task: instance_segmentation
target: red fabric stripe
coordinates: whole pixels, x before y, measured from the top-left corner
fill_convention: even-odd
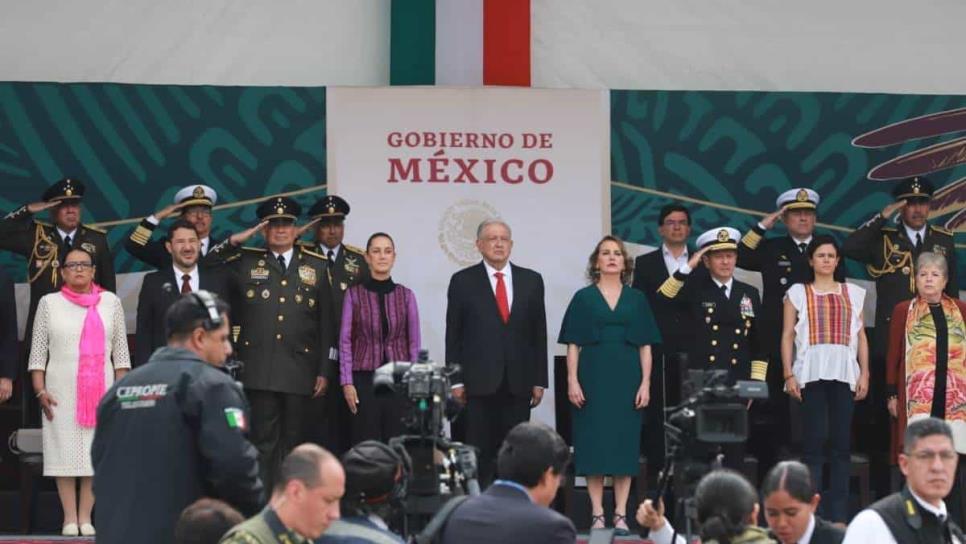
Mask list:
[[[488,85],[531,86],[530,62],[531,26],[530,0],[484,0],[483,27],[483,84]]]

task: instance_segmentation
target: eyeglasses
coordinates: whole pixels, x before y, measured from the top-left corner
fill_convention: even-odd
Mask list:
[[[689,220],[665,220],[662,224],[669,227],[680,226],[689,226]]]
[[[937,457],[945,463],[950,463],[954,461],[958,458],[958,454],[954,451],[950,450],[937,451],[924,450],[909,454],[909,456],[921,462],[932,462]]]
[[[84,271],[93,267],[93,263],[83,262],[68,262],[63,265],[64,268],[75,272],[78,271]]]

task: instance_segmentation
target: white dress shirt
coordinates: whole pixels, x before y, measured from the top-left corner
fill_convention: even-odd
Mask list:
[[[842,544],[898,544],[885,522],[879,514],[870,509],[865,509],[858,514],[849,525]],[[947,517],[946,503],[940,502],[939,508],[926,502],[910,491],[913,497],[922,508],[939,517]],[[953,542],[958,542],[957,538],[953,537]]]
[[[916,243],[916,235],[919,234],[923,243],[925,242],[926,234],[927,227],[924,225],[921,229],[915,230],[907,226],[903,222],[903,226],[908,237],[910,241],[914,244]]]
[[[190,272],[184,272],[173,265],[174,276],[177,281],[178,290],[180,291],[183,281],[183,275],[187,274],[190,276],[189,280],[189,284],[193,292],[200,290],[200,278],[197,264]]]
[[[67,236],[71,236],[71,247],[73,248],[76,244],[76,235],[77,229],[75,229],[69,233],[64,231],[58,227],[57,230],[62,240],[65,240]]]
[[[292,263],[293,248],[291,248],[285,252],[281,254],[284,258],[286,267],[286,272]],[[274,252],[270,252],[277,263],[279,254]]]
[[[484,260],[483,262],[490,282],[491,287],[495,297],[497,283],[496,272],[502,272],[505,276],[503,278],[507,293],[507,297],[508,307],[512,309],[513,297],[513,292],[512,269],[509,262],[500,270],[494,268]]]
[[[689,259],[689,253],[687,247],[685,247],[681,255],[677,257],[674,257],[667,245],[662,243],[661,248],[662,253],[665,265],[669,276],[673,276],[674,272],[687,263]]]
[[[810,544],[816,525],[816,520],[813,514],[810,517],[809,523],[806,529],[801,538],[798,539],[797,544]]]
[[[725,297],[730,299],[730,294],[732,289],[733,283],[733,278],[729,278],[727,282],[722,283],[717,278],[713,278],[714,283],[720,290],[721,286],[726,286],[725,293]]]
[[[331,260],[334,262],[338,257],[342,246],[340,244],[333,248],[329,248],[323,244],[319,243],[319,248],[323,254],[328,258],[328,252],[331,251],[332,255]]]

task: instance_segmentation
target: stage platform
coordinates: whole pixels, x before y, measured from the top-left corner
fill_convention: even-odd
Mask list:
[[[0,535],[0,543],[8,544],[84,544],[96,542],[94,537],[75,537],[53,536],[37,535],[33,536],[11,535]],[[651,544],[651,540],[642,540],[637,537],[630,537],[626,538],[616,538],[615,541],[624,544]],[[580,535],[577,540],[577,544],[588,544],[588,535]]]

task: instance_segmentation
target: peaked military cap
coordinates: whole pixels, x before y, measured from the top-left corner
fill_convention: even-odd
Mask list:
[[[301,206],[294,200],[288,197],[280,196],[265,201],[260,204],[256,210],[256,214],[259,220],[284,219],[290,219],[294,221],[301,213]]]
[[[926,199],[930,199],[934,191],[934,186],[927,178],[919,176],[905,179],[893,188],[892,193],[896,201],[903,200]]]
[[[68,177],[60,180],[46,189],[41,198],[42,200],[47,202],[79,200],[83,197],[86,187],[84,183],[77,179]]]
[[[707,231],[698,237],[696,242],[699,249],[709,248],[709,251],[728,250],[736,250],[741,236],[738,230],[730,227],[718,227]]]
[[[217,193],[211,187],[204,185],[191,185],[183,188],[176,193],[174,199],[174,203],[189,206],[199,205],[213,207],[217,200]]]
[[[796,188],[784,192],[780,194],[776,201],[776,207],[780,208],[787,205],[787,210],[800,209],[816,209],[820,201],[820,197],[817,192],[809,188]]]
[[[350,210],[349,204],[342,198],[336,195],[327,195],[315,203],[310,209],[309,214],[311,218],[343,218],[349,214]]]

